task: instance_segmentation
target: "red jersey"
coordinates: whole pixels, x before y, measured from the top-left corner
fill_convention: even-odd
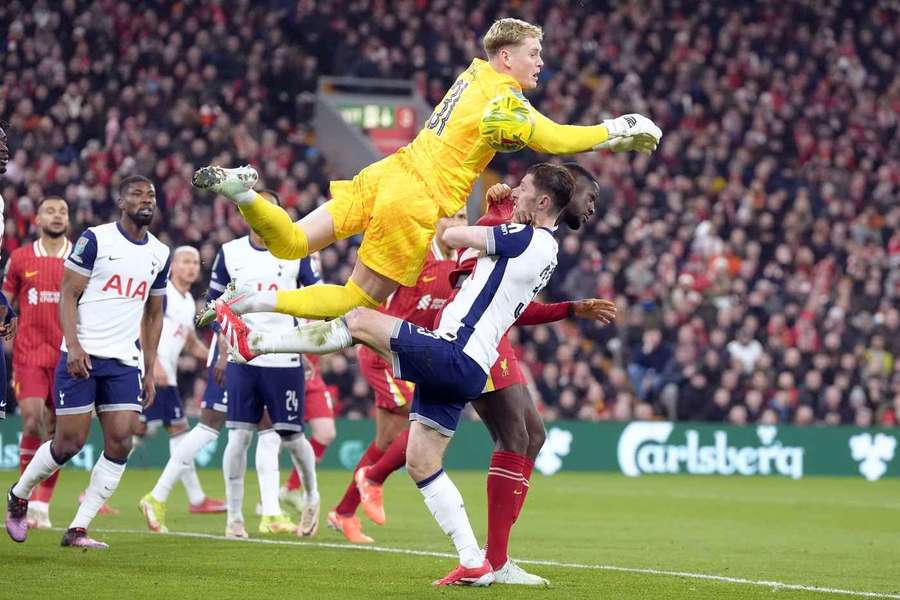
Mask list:
[[[451,294],[449,275],[456,266],[455,259],[443,258],[434,241],[415,285],[411,287],[399,287],[380,310],[386,314],[408,321],[416,325],[431,328],[435,315],[443,308]]]
[[[449,276],[456,267],[455,255],[452,259],[443,257],[434,239],[424,265],[414,286],[410,287],[399,287],[382,307],[377,308],[381,312],[426,328],[431,328],[436,316],[448,301],[452,291]],[[359,346],[359,360],[382,360],[377,354],[363,346]]]
[[[303,357],[310,363],[312,370],[312,375],[309,379],[305,381],[305,393],[308,394],[315,392],[324,392],[326,388],[326,385],[321,375],[320,362],[320,355],[307,354]]]
[[[31,244],[19,247],[11,254],[2,288],[8,299],[17,303],[19,322],[13,348],[13,361],[15,365],[32,366],[54,368],[59,358],[62,333],[59,317],[60,292],[65,260],[73,246],[68,240],[56,255],[49,255],[38,239]]]

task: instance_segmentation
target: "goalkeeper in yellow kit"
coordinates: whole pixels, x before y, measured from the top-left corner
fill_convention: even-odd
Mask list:
[[[540,153],[571,154],[600,148],[648,153],[655,149],[662,134],[653,122],[639,114],[627,115],[592,126],[559,125],[532,109],[521,93],[536,87],[541,66],[541,28],[514,18],[496,20],[482,41],[489,60],[476,59],[462,72],[414,140],[393,154],[363,169],[351,180],[331,182],[332,199],[294,224],[286,212],[252,190],[258,173],[250,167],[230,169],[212,166],[199,169],[192,178],[195,187],[223,194],[235,202],[251,227],[263,238],[270,253],[281,259],[298,259],[351,235],[364,234],[354,269],[346,285],[317,285],[296,290],[262,291],[231,287],[222,298],[236,314],[273,311],[311,319],[339,317],[357,306],[374,307],[385,301],[398,285],[413,286],[423,264],[439,218],[456,214],[464,204],[475,182],[496,152],[478,128],[489,104],[501,96],[513,94],[530,109],[534,125],[527,145]],[[211,306],[200,318],[201,325],[211,322],[215,315]]]

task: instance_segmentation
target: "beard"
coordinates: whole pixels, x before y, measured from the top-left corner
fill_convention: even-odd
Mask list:
[[[149,226],[152,222],[154,216],[154,212],[151,212],[148,216],[140,212],[136,211],[136,212],[129,215],[131,219],[137,226],[142,227]]]
[[[48,227],[41,228],[41,234],[53,239],[57,239],[65,235],[67,231],[67,227],[63,227],[63,228],[59,230],[55,230]]]

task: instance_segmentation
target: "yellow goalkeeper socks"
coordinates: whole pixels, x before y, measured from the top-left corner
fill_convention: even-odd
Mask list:
[[[276,292],[276,301],[275,308],[276,312],[287,314],[298,317],[317,320],[338,317],[345,314],[354,308],[361,307],[376,308],[380,303],[369,295],[353,281],[348,281],[344,286],[327,284],[319,284],[296,290],[280,290]]]
[[[308,239],[304,230],[293,222],[285,210],[278,206],[269,202],[257,192],[252,202],[238,203],[239,210],[253,230],[261,236],[271,254],[278,258],[290,260],[303,258],[308,255]]]

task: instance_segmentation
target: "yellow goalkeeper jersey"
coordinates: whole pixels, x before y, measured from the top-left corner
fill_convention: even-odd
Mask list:
[[[497,96],[513,93],[521,95],[522,89],[518,82],[509,75],[497,72],[483,59],[474,59],[468,68],[460,74],[414,140],[396,153],[398,158],[419,173],[430,188],[443,216],[453,215],[462,207],[475,181],[494,157],[495,152],[479,135],[479,124],[488,103]],[[589,150],[607,139],[607,129],[601,125],[587,127],[558,125],[532,108],[536,123],[529,146],[538,151],[553,154],[567,154]]]

